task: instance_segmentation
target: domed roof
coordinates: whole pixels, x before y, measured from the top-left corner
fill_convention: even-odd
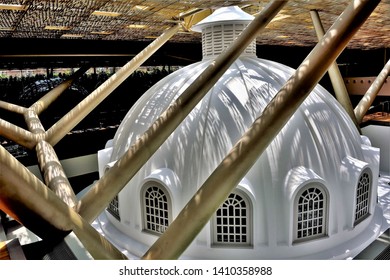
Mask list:
[[[199,167],[193,167],[201,173],[206,164],[210,166],[206,173],[211,172],[264,109],[281,87],[293,73],[293,69],[278,63],[261,59],[244,57],[237,60],[176,130],[164,146],[172,142],[172,147],[168,148],[171,152],[164,157],[164,161],[172,160],[177,162],[176,156],[180,155],[180,164],[186,163],[199,164]],[[284,150],[294,151],[289,160],[288,166],[306,165],[304,161],[317,164],[322,173],[333,174],[335,170],[329,170],[335,161],[339,162],[347,155],[362,159],[360,136],[353,124],[335,99],[321,86],[317,86],[288,123],[280,134],[284,134],[282,143],[287,145]],[[139,101],[133,106],[124,119],[114,138],[111,161],[117,160],[130,146],[160,115],[196,78],[208,65],[212,61],[206,60],[179,70],[162,80],[145,93]],[[291,149],[294,143],[298,144],[296,149]],[[281,152],[279,147],[277,153]]]
[[[237,187],[238,197],[244,197],[251,214],[250,238],[245,235],[245,245],[248,250],[235,250],[233,255],[228,249],[210,245],[217,234],[210,228],[218,224],[217,220],[209,223],[209,228],[203,230],[185,253],[185,257],[198,258],[323,258],[346,257],[346,249],[351,254],[372,239],[377,232],[368,229],[379,220],[375,205],[376,189],[371,187],[377,183],[379,159],[377,150],[364,139],[364,144],[352,121],[332,95],[321,86],[317,85],[246,175]],[[138,255],[142,255],[157,237],[144,232],[143,195],[150,182],[161,185],[169,198],[163,203],[171,205],[171,220],[175,217],[236,143],[293,73],[293,69],[282,64],[251,56],[241,56],[233,64],[119,194],[119,206],[114,206],[121,214],[120,221],[107,217],[121,233],[116,235],[118,242]],[[202,61],[180,69],[163,79],[147,91],[130,110],[122,122],[113,140],[107,145],[106,156],[99,158],[100,171],[107,163],[117,161],[135,141],[197,77],[213,60],[206,57]],[[301,198],[312,200],[315,195],[319,199],[315,204],[322,209],[302,214]],[[357,188],[365,188],[365,199],[358,203]],[[311,226],[303,232],[299,227],[316,224],[315,229]],[[316,247],[311,243],[317,236]],[[304,216],[305,222],[297,221]],[[349,243],[352,237],[354,244]]]

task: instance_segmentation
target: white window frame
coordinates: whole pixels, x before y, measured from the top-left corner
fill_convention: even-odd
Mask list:
[[[213,216],[211,224],[211,233],[212,241],[211,243],[213,247],[250,247],[252,246],[253,232],[253,208],[252,203],[248,195],[243,191],[237,189],[233,191],[225,201],[219,208]],[[240,225],[243,221],[242,209],[237,209],[232,205],[234,213],[229,214],[229,209],[222,209],[228,205],[226,204],[231,202],[232,198],[231,196],[239,196],[245,204],[245,225]],[[227,217],[224,215],[218,216],[218,212],[226,210]],[[233,242],[224,238],[234,238]],[[245,233],[242,232],[245,227]]]
[[[321,184],[316,182],[312,182],[305,185],[300,189],[296,196],[294,200],[294,243],[307,241],[325,237],[327,234],[328,222],[329,200],[329,196],[327,191],[325,187]],[[301,203],[301,199],[303,195],[311,189],[318,189],[322,195],[322,200],[318,201],[313,200],[313,204],[309,203],[312,198],[306,203]],[[311,197],[314,197],[312,192],[310,192]]]
[[[141,197],[142,205],[142,209],[143,231],[150,233],[157,235],[162,235],[171,222],[171,212],[172,206],[170,196],[165,186],[158,182],[154,181],[148,181],[142,188]],[[154,192],[157,190],[160,196],[165,197],[165,201],[160,201],[158,199],[152,202],[152,205],[147,203],[146,198],[147,193],[151,188],[155,188]],[[155,205],[157,201],[159,205]]]
[[[354,215],[354,225],[358,224],[367,218],[370,214],[371,193],[372,187],[372,174],[369,168],[365,168],[361,173],[358,180],[355,193],[355,201],[354,206],[355,204]]]

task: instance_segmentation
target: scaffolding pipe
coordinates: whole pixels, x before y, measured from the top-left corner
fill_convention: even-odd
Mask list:
[[[23,115],[28,128],[30,132],[31,132],[34,134],[44,134],[45,132],[45,130],[38,116],[34,110],[30,108],[26,110]]]
[[[41,98],[33,104],[29,108],[34,111],[37,115],[39,115],[51,104],[67,89],[71,86],[73,82],[85,73],[90,67],[88,66],[82,66],[70,77],[51,90],[47,93]]]
[[[73,128],[95,108],[113,91],[124,81],[141,65],[178,31],[180,26],[179,23],[166,31],[150,44],[142,51],[126,64],[117,72],[113,75],[100,86],[90,94],[74,108],[63,117],[46,132],[46,141],[54,146],[56,144]]]
[[[115,196],[127,183],[162,144],[220,78],[230,66],[256,37],[259,32],[263,29],[282,8],[288,1],[273,1],[265,7],[261,13],[252,21],[230,46],[215,59],[195,80],[167,109],[150,127],[145,133],[141,135],[137,140],[117,162],[94,185],[80,200],[77,207],[78,211],[83,218],[91,222],[98,216]]]
[[[371,106],[390,73],[390,59],[389,59],[382,70],[379,74],[375,80],[371,85],[360,101],[356,107],[355,106],[354,112],[356,115],[357,120],[359,124],[362,122],[364,116],[367,112],[370,106]]]
[[[244,134],[220,164],[183,209],[161,237],[153,244],[143,257],[143,259],[177,259],[191,243],[216,211],[253,165],[305,99],[325,73],[330,65],[347,45],[349,41],[368,17],[381,0],[372,0],[360,1],[354,0],[344,11],[321,40],[313,49],[291,77],[267,106],[261,115]]]
[[[53,148],[50,144],[43,140],[42,140],[37,143],[36,150],[38,160],[41,171],[43,173],[43,177],[46,184],[56,195],[70,207],[74,207],[77,203],[77,199],[63,168]]]
[[[355,115],[349,95],[342,76],[339,69],[336,60],[329,66],[328,72],[334,91],[336,98],[350,117],[361,134],[359,125]],[[319,42],[325,33],[322,23],[317,10],[311,10],[310,13]]]
[[[82,75],[90,67],[84,66],[77,71],[71,77],[49,92],[28,108],[10,103],[8,102],[0,101],[0,108],[5,109],[5,110],[23,115],[28,128],[29,132],[19,127],[1,119],[0,120],[0,135],[1,135],[27,148],[32,149],[36,144],[39,139],[43,139],[45,131],[38,116],[45,109],[61,95],[72,83],[76,79]]]
[[[11,155],[0,145],[0,209],[5,212],[37,235],[43,239],[50,239],[57,238],[73,231],[90,254],[96,259],[127,259],[124,255],[103,237],[88,223],[62,201],[23,165]]]
[[[26,130],[6,121],[2,119],[0,119],[0,135],[7,138],[8,139],[27,148],[32,149],[34,148],[36,144],[39,139],[43,139],[44,135],[42,134],[34,134],[29,131]]]
[[[56,195],[70,207],[74,207],[77,203],[76,197],[63,168],[52,146],[41,138],[35,145],[39,164],[46,184]],[[27,109],[19,106],[12,106],[9,104],[5,104],[11,109],[22,109],[24,110],[19,110],[23,115],[28,128],[32,135],[22,130],[19,130],[25,135],[16,135],[14,132],[18,130],[17,126],[10,124],[6,132],[13,135],[15,137],[26,139],[30,136],[34,137],[37,135],[41,135],[41,137],[45,134],[45,130],[38,116],[38,114],[45,110],[52,103],[72,84],[74,80],[82,75],[90,67],[83,66],[68,79],[63,82],[52,90],[47,93],[31,106]],[[17,143],[22,143],[19,139]],[[30,144],[28,148],[32,148]]]
[[[24,107],[0,100],[0,108],[8,111],[20,114],[23,114],[25,112],[26,108]]]

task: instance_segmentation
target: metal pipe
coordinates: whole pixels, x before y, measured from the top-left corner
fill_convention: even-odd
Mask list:
[[[38,160],[46,185],[63,201],[70,207],[74,207],[77,203],[77,199],[63,168],[53,148],[50,144],[43,140],[37,143],[36,150]]]
[[[0,145],[0,209],[2,210],[43,239],[50,239],[64,235],[68,232],[73,230],[76,235],[91,255],[96,259],[127,259],[124,255],[105,239],[88,223],[62,201],[25,167]]]
[[[389,75],[390,71],[390,59],[389,59],[382,70],[379,74],[375,80],[371,85],[354,110],[357,120],[359,124],[362,122],[364,116],[367,112],[369,108],[372,104],[376,97],[386,80]]]
[[[44,134],[45,132],[45,130],[38,116],[34,110],[30,108],[26,110],[23,115],[28,128],[30,132],[31,132],[34,134]]]
[[[57,143],[73,128],[96,107],[114,90],[136,70],[141,65],[166,42],[179,30],[180,25],[177,24],[166,31],[143,50],[106,81],[63,117],[46,132],[46,140],[53,146]]]
[[[305,99],[325,73],[330,65],[347,45],[349,41],[368,17],[381,0],[353,1],[339,17],[322,39],[313,49],[291,77],[267,106],[260,117],[256,119],[253,124],[235,145],[222,162],[205,182],[164,233],[150,248],[143,257],[143,259],[175,259],[180,256],[207,223],[218,208],[245,175]]]
[[[3,101],[0,100],[0,108],[1,108],[8,111],[16,113],[23,114],[25,112],[26,108],[18,105]]]
[[[2,128],[0,134],[17,143],[30,149],[34,147],[39,139],[43,139],[43,135],[45,131],[38,116],[45,109],[63,92],[70,86],[73,81],[84,73],[90,67],[83,66],[70,78],[52,90],[28,108],[2,101],[0,101],[0,108],[23,115],[30,132],[29,132],[10,123],[0,119],[0,128]]]
[[[273,1],[263,9],[263,10],[245,29],[232,43],[229,47],[216,58],[195,80],[169,107],[151,126],[145,133],[140,136],[137,140],[127,151],[84,196],[79,202],[77,208],[80,215],[90,222],[94,220],[104,209],[114,197],[127,183],[176,128],[205,95],[214,85],[230,66],[256,37],[259,32],[263,29],[282,8],[288,1]]]
[[[63,201],[70,207],[74,207],[77,203],[77,199],[60,162],[52,146],[43,139],[36,144],[36,151],[40,168],[47,186]],[[52,90],[47,93],[24,112],[24,117],[27,125],[30,131],[35,134],[44,134],[45,130],[38,116],[42,112],[60,96],[73,82],[76,79],[89,69],[89,66],[83,66],[76,71],[71,77],[63,82]]]
[[[205,9],[200,8],[196,8],[189,11],[185,12],[179,14],[179,16],[173,17],[173,20],[177,20],[184,19],[186,17],[191,16],[204,10]]]
[[[4,120],[0,119],[0,135],[6,137],[6,138],[15,142],[27,148],[32,149],[34,148],[36,144],[39,139],[43,139],[44,135],[42,134],[34,134],[26,130],[15,125]]]
[[[40,99],[30,106],[31,111],[32,110],[38,115],[40,114],[61,95],[64,91],[70,87],[72,83],[90,68],[89,66],[82,66],[70,77],[57,86],[53,89],[51,90],[42,97]]]
[[[361,134],[360,128],[355,115],[349,95],[342,76],[339,69],[336,60],[329,66],[328,72],[335,94],[336,98],[345,110],[352,120]],[[324,27],[323,26],[317,10],[311,10],[310,13],[319,42],[325,33]]]

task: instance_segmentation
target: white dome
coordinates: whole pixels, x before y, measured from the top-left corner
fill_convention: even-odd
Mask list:
[[[235,192],[245,205],[245,226],[239,220],[241,211],[230,222],[226,218],[226,230],[235,230],[230,235],[224,233],[223,210],[208,223],[184,254],[183,258],[285,259],[296,258],[344,258],[355,255],[378,236],[381,220],[380,209],[376,204],[379,152],[364,139],[364,144],[353,123],[335,99],[319,84],[311,93],[243,179]],[[214,170],[241,136],[246,131],[292,74],[293,69],[278,63],[254,57],[241,56],[228,70],[121,192],[105,214],[100,217],[105,233],[114,243],[138,256],[142,256],[158,237],[158,233],[175,218],[191,197]],[[158,117],[196,78],[213,60],[204,60],[181,69],[163,79],[144,94],[128,113],[119,127],[114,139],[99,154],[99,168],[102,175],[105,168],[120,158],[134,142]],[[161,207],[153,206],[153,215],[146,213],[145,194],[150,186],[161,188],[165,198]],[[309,210],[303,207],[315,207]]]

